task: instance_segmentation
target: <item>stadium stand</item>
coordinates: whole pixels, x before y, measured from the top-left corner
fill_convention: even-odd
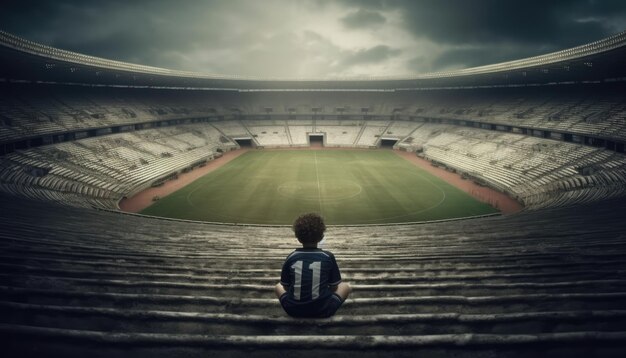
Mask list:
[[[203,161],[212,160],[216,152],[234,149],[237,145],[224,137],[217,130],[206,124],[190,124],[164,129],[151,129],[127,133],[114,134],[36,148],[9,154],[1,158],[0,182],[4,190],[26,196],[45,199],[48,195],[62,199],[67,193],[71,198],[81,194],[85,200],[71,200],[70,203],[88,207],[93,206],[108,208],[117,208],[117,202],[123,197],[149,186],[160,179]],[[29,175],[28,168],[49,168],[48,174],[40,176]]]
[[[385,130],[389,123],[390,122],[378,121],[367,121],[364,125],[362,131],[360,132],[355,144],[356,147],[376,147],[380,137]]]
[[[303,146],[308,144],[308,133],[324,134],[326,147],[377,147],[381,137],[398,139],[397,149],[417,151],[423,156],[507,193],[524,203],[527,209],[541,208],[551,204],[565,205],[623,195],[623,186],[625,181],[623,156],[580,140],[567,142],[563,138],[545,137],[543,122],[555,122],[572,129],[591,113],[603,112],[607,102],[597,101],[577,103],[586,114],[561,120],[535,120],[527,133],[493,130],[492,125],[500,125],[504,122],[490,122],[507,116],[511,122],[531,116],[529,108],[533,108],[532,117],[544,118],[555,111],[553,104],[548,111],[511,103],[502,104],[499,97],[512,97],[519,93],[517,88],[510,95],[494,95],[489,105],[476,94],[472,107],[452,96],[443,104],[427,96],[415,99],[431,103],[431,108],[415,104],[420,115],[409,121],[399,118],[393,121],[381,119],[381,114],[375,119],[360,120],[357,115],[340,115],[337,119],[283,120],[278,114],[269,119],[220,120],[219,113],[198,123],[152,127],[161,118],[146,122],[117,122],[119,128],[127,133],[112,133],[111,127],[96,129],[98,136],[10,153],[0,160],[11,162],[4,165],[0,175],[5,191],[21,193],[33,198],[33,192],[19,189],[25,186],[39,188],[35,197],[41,197],[41,189],[64,193],[87,195],[82,206],[91,206],[96,198],[99,207],[116,208],[115,201],[135,192],[149,183],[204,159],[211,160],[211,152],[230,150],[238,146],[232,138],[248,138],[261,147]],[[101,106],[95,102],[95,98],[111,104],[101,89],[94,92],[81,91],[80,95],[90,99],[81,102],[71,90],[61,101],[96,114]],[[201,113],[189,100],[176,104],[169,95],[170,108],[188,108],[179,120],[195,120],[189,113]],[[27,171],[30,167],[53,168],[40,178],[23,175],[10,175],[14,171]],[[483,116],[480,127],[454,124],[450,121],[473,118]],[[132,96],[145,103],[151,101],[149,92],[140,91]],[[611,113],[622,115],[618,102],[615,98]],[[87,136],[91,123],[74,137]],[[133,113],[151,113],[136,104]],[[48,118],[54,116],[40,108],[35,111]],[[604,127],[593,123],[596,135]],[[22,86],[18,96],[27,97],[26,91]],[[557,108],[573,108],[565,102]],[[54,142],[54,137],[43,136],[49,142]],[[42,90],[37,89],[34,96],[38,97]],[[22,123],[21,118],[12,118],[17,123]],[[576,132],[569,132],[573,141]],[[438,124],[443,115],[447,119]],[[339,103],[336,95],[331,100]]]
[[[233,137],[243,137],[250,136],[248,129],[242,125],[240,121],[221,121],[213,123],[213,124],[218,130],[228,136]]]
[[[272,125],[267,125],[271,123],[267,123],[264,125],[257,125],[257,123],[245,123],[248,130],[256,140],[259,145],[265,147],[281,147],[288,146],[291,144],[289,140],[288,131],[284,123],[272,123]]]
[[[599,93],[590,88],[580,87],[551,92],[547,94],[527,89],[518,89],[494,92],[490,90],[463,91],[453,97],[447,96],[427,95],[417,98],[414,105],[420,116],[434,118],[478,120],[483,123],[520,126],[541,130],[548,130],[579,134],[599,135],[609,138],[613,137],[623,139],[626,132],[626,108],[619,92],[608,89]]]
[[[602,200],[609,197],[624,195],[626,179],[623,172],[626,167],[626,157],[600,149],[575,144],[559,142],[514,134],[500,133],[478,129],[427,123],[412,133],[410,143],[402,142],[398,146],[412,151],[418,148],[423,156],[433,161],[441,163],[462,173],[481,180],[502,191],[510,194],[525,204],[527,210],[553,205],[569,205],[590,200]]]
[[[189,73],[102,59],[40,45],[0,31],[0,292],[0,332],[7,356],[291,356],[461,356],[477,357],[576,356],[623,356],[626,351],[626,273],[623,212],[626,208],[626,116],[625,85],[626,33],[556,53],[492,65],[400,79],[271,81]],[[323,134],[326,146],[359,147],[379,146],[382,138],[397,140],[396,149],[412,152],[478,182],[503,191],[523,202],[526,210],[515,215],[436,223],[328,228],[326,247],[336,254],[345,279],[355,290],[335,318],[303,321],[286,317],[272,293],[282,262],[296,244],[288,227],[207,224],[124,214],[117,210],[118,200],[239,146],[236,140],[251,139],[253,146],[307,146],[310,134]]]
[[[332,125],[327,122],[333,122],[333,121],[322,120],[324,121],[316,121],[315,130],[316,133],[325,133],[326,141],[326,146],[337,147],[353,147],[358,135],[362,131],[362,126],[356,121],[346,121],[346,124],[341,123],[340,125]]]
[[[305,146],[309,144],[308,134],[313,131],[312,125],[308,125],[306,121],[288,121],[289,125],[288,126],[288,132],[290,133],[290,137],[294,146]]]
[[[332,227],[327,234],[327,247],[337,255],[345,280],[351,281],[355,292],[332,319],[300,320],[285,317],[271,291],[278,278],[282,261],[295,245],[288,228],[223,226],[164,220],[56,206],[25,200],[17,207],[4,197],[0,202],[0,231],[13,233],[2,240],[2,289],[0,330],[5,338],[5,349],[27,355],[53,351],[64,356],[94,355],[153,356],[173,355],[278,356],[294,353],[307,357],[322,354],[358,354],[366,357],[387,354],[471,355],[520,356],[545,351],[553,356],[618,355],[626,347],[625,264],[623,201],[563,209],[551,209],[512,216],[436,224],[365,227]]]

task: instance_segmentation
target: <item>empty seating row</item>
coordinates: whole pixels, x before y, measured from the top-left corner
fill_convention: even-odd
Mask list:
[[[86,200],[78,202],[81,206],[95,204],[107,208],[117,208],[116,202],[126,195],[159,179],[203,160],[211,160],[217,150],[229,150],[236,147],[235,143],[227,139],[215,128],[206,124],[179,125],[175,130],[150,129],[142,131],[116,134],[37,148],[13,153],[0,158],[0,182],[9,193],[45,199],[49,196],[53,196],[55,202],[57,195],[66,195],[70,197],[66,202],[71,205],[75,203],[74,196],[84,196]],[[195,138],[196,147],[189,142],[181,146],[178,137]]]

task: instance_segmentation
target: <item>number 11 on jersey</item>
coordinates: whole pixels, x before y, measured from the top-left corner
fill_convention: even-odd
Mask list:
[[[319,287],[321,271],[321,262],[317,261],[308,265],[308,269],[312,271],[312,285],[311,289],[312,295],[312,299],[314,300],[319,297]],[[290,267],[294,270],[295,275],[294,290],[294,297],[297,301],[301,299],[303,261],[299,260]]]

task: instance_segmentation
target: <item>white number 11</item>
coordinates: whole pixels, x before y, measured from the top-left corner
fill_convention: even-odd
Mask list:
[[[312,298],[313,300],[319,297],[319,286],[321,271],[321,262],[312,262],[307,268],[312,271]],[[297,301],[301,299],[301,293],[302,277],[303,261],[299,260],[290,267],[294,269],[295,276],[294,291],[294,297]]]

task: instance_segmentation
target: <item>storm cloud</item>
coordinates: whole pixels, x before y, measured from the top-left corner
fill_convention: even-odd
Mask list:
[[[107,58],[161,67],[209,73],[275,78],[375,76],[399,76],[482,65],[550,52],[593,41],[624,30],[626,26],[626,2],[619,0],[472,0],[266,0],[262,1],[230,0],[134,0],[58,0],[54,1],[4,0],[0,6],[0,26],[4,30],[34,41],[69,50]]]
[[[358,9],[360,10],[350,13],[341,19],[342,23],[348,28],[354,29],[365,28],[373,28],[381,25],[386,22],[386,18],[379,13],[374,11],[370,11],[362,9]]]
[[[385,45],[379,45],[374,47],[357,51],[345,57],[344,61],[342,61],[344,65],[349,66],[357,64],[378,63],[386,60],[392,57],[399,55],[401,51],[397,49],[393,49]]]

